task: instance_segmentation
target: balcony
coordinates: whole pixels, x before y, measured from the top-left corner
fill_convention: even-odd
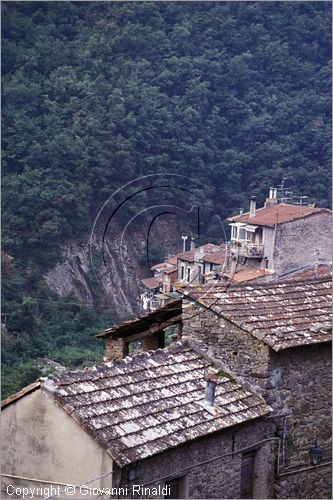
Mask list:
[[[264,244],[255,244],[245,240],[233,240],[231,243],[231,250],[233,254],[237,254],[249,258],[264,258]]]

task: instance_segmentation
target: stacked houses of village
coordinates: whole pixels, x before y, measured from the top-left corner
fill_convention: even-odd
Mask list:
[[[331,265],[331,215],[330,210],[277,203],[272,189],[265,207],[256,210],[253,199],[249,213],[239,214],[230,220],[232,231],[230,244],[198,247],[167,260],[153,269],[158,282],[157,292],[167,296],[163,305],[149,309],[140,317],[108,329],[96,336],[105,343],[104,357],[100,364],[81,370],[64,372],[42,379],[2,402],[2,431],[8,437],[3,445],[3,494],[5,499],[8,485],[31,487],[41,484],[76,485],[76,498],[301,498],[331,498]],[[164,275],[172,275],[169,281],[164,281]]]

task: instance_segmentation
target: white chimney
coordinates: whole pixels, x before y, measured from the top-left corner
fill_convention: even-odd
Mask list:
[[[242,208],[239,209],[239,214],[242,215],[244,211],[244,209]]]
[[[187,236],[183,235],[181,236],[183,237],[181,237],[183,241],[183,253],[185,253],[186,249],[186,241],[188,238]]]
[[[278,204],[277,195],[277,188],[270,188],[269,192],[269,196],[270,197],[266,198],[265,204],[265,208],[270,208]]]
[[[250,206],[250,218],[253,217],[255,217],[256,213],[256,197],[254,196],[251,197]]]
[[[190,249],[193,250],[195,249],[195,238],[192,237],[191,240],[190,245]]]

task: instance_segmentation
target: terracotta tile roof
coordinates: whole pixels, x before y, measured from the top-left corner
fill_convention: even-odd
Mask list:
[[[183,260],[189,262],[193,262],[194,260],[194,250],[190,250],[183,253],[177,255],[177,259]]]
[[[243,269],[235,273],[224,274],[223,276],[235,283],[240,283],[252,281],[265,276],[273,274],[275,274],[265,269]]]
[[[146,278],[141,280],[141,283],[147,288],[151,289],[160,288],[158,287],[162,285],[161,280],[159,277],[152,277],[150,278]]]
[[[178,299],[170,301],[164,306],[140,316],[141,317],[126,321],[119,325],[115,325],[95,335],[96,338],[100,338],[112,336],[125,336],[126,334],[131,335],[134,333],[141,331],[145,331],[156,324],[162,323],[182,313],[181,299]]]
[[[6,407],[15,402],[24,396],[34,391],[40,387],[40,381],[37,381],[25,387],[16,393],[3,400],[1,403],[1,409],[2,409]]]
[[[258,339],[267,344],[276,351],[288,348],[311,344],[327,342],[332,340],[331,323],[332,318],[331,277],[324,277],[304,281],[292,280],[273,283],[257,283],[252,285],[230,286],[209,285],[198,289],[189,287],[184,291],[179,290],[180,292],[229,320]]]
[[[289,273],[288,276],[286,276],[282,279],[290,281],[291,280],[308,279],[327,276],[330,276],[331,269],[330,266],[326,265],[319,265],[317,268],[313,267],[306,269],[295,271],[293,273]]]
[[[308,217],[319,213],[331,215],[331,211],[327,209],[287,204],[281,203],[273,207],[267,208],[263,207],[256,210],[256,215],[251,218],[249,212],[236,216],[228,218],[229,221],[236,222],[240,222],[263,226],[274,226],[276,222],[280,224]]]
[[[177,272],[177,268],[175,267],[173,268],[164,268],[163,271],[164,273],[169,274]]]
[[[151,270],[158,270],[163,268],[167,265],[165,264],[167,263],[164,262],[156,264],[151,267]]]
[[[211,254],[205,256],[201,259],[205,262],[211,263],[216,265],[220,265],[224,264],[227,255],[226,250],[224,250],[221,251],[215,252]]]
[[[177,255],[177,259],[184,260],[190,262],[194,261],[195,253],[196,251],[197,253],[200,248],[201,252],[198,256],[202,261],[204,257],[214,254],[221,250],[221,245],[216,245],[211,243],[207,243],[207,244],[202,245],[194,249]]]
[[[215,406],[212,412],[204,404],[205,383],[204,376],[209,364],[204,358],[186,345],[175,344],[167,348],[140,354],[120,361],[97,366],[84,370],[49,377],[44,381],[43,389],[52,394],[62,408],[76,420],[88,434],[103,446],[120,467],[154,455],[187,442],[244,422],[266,415],[271,409],[262,399],[245,390],[225,373],[219,375],[217,385]]]
[[[169,258],[165,261],[168,263],[172,265],[177,266],[177,256],[174,256]]]

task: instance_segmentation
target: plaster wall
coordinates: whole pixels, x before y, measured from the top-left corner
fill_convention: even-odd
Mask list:
[[[113,462],[109,455],[63,410],[56,405],[53,399],[39,389],[4,408],[1,414],[1,433],[7,438],[2,440],[2,473],[75,485],[81,484],[94,478],[112,471]],[[2,477],[2,498],[14,498],[5,494],[8,484],[31,488],[50,486],[40,483]],[[112,475],[88,484],[92,487],[112,487]],[[97,498],[93,495],[82,495],[78,489],[74,498]],[[70,498],[63,495],[56,498]]]

